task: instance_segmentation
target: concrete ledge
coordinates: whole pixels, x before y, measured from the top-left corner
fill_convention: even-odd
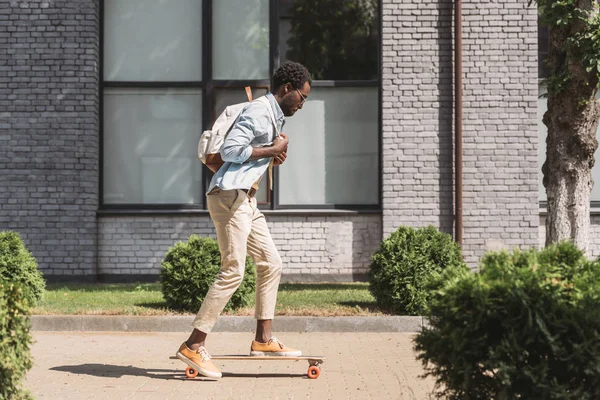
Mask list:
[[[194,316],[91,316],[87,315],[71,316],[59,316],[35,315],[31,317],[33,331],[107,331],[130,332],[190,332]],[[424,322],[422,317],[418,316],[348,317],[303,317],[283,316],[274,318],[273,327],[274,331],[281,332],[420,332]],[[243,317],[221,316],[212,332],[253,332],[256,326],[256,320],[252,317]]]
[[[44,278],[50,283],[119,283],[159,283],[159,274],[99,274],[85,280],[78,281],[77,276],[64,277],[60,276],[49,275]],[[368,282],[368,277],[367,273],[344,274],[295,274],[283,274],[281,278],[281,283],[339,283]]]

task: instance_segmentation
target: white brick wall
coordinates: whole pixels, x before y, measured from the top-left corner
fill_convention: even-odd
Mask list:
[[[537,145],[537,10],[521,0],[485,1],[464,1],[463,33],[464,113],[463,130],[463,253],[467,262],[474,267],[486,248],[509,247],[536,247],[538,242]],[[453,93],[453,0],[392,0],[383,3],[383,103],[384,211],[383,227],[385,235],[401,225],[423,226],[431,224],[449,233],[453,232],[453,115],[451,110]]]
[[[381,217],[377,215],[308,216],[298,215],[285,216],[272,214],[266,217],[272,235],[284,263],[284,280],[322,281],[333,280],[350,280],[354,276],[366,274],[372,254],[376,251],[381,240]],[[99,221],[99,273],[103,275],[123,274],[128,275],[154,275],[159,273],[161,262],[168,248],[177,241],[185,240],[192,234],[215,237],[213,225],[208,215],[189,216],[102,216]]]

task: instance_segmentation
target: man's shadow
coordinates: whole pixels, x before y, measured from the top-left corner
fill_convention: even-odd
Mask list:
[[[154,379],[173,380],[189,380],[186,376],[184,370],[179,371],[175,371],[171,369],[145,369],[132,366],[127,366],[104,364],[82,364],[80,365],[69,365],[53,367],[50,370],[101,377],[112,378],[119,378],[125,376],[140,376]],[[275,374],[263,373],[257,374],[241,373],[230,373],[224,372],[222,377],[255,378],[274,378],[307,377],[306,374]],[[216,379],[209,378],[198,375],[195,379],[208,382],[216,382]]]
[[[125,376],[140,376],[156,379],[173,380],[171,379],[185,380],[187,379],[183,370],[179,371],[175,371],[171,369],[144,369],[132,366],[128,366],[104,364],[82,364],[78,365],[68,365],[53,367],[50,370],[79,374],[110,378],[119,378]],[[215,381],[211,379],[198,376],[201,379],[209,381]]]

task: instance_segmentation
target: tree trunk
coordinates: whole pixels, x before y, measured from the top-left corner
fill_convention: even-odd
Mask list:
[[[576,26],[569,33],[554,27],[549,27],[549,51],[548,62],[552,71],[568,71],[571,80],[560,90],[548,89],[548,110],[542,119],[548,130],[546,145],[546,161],[542,168],[544,177],[543,181],[547,194],[546,245],[565,240],[570,240],[588,255],[588,240],[590,220],[590,196],[593,183],[591,171],[594,164],[594,154],[599,144],[595,137],[600,115],[600,103],[596,99],[597,71],[587,72],[582,62],[574,61],[581,59],[579,54],[570,53],[565,44],[568,37],[572,37],[581,28]],[[579,7],[590,10],[595,1],[579,1]]]

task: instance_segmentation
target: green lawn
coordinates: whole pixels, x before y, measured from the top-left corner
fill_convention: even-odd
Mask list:
[[[81,315],[175,315],[182,314],[167,308],[158,284],[96,284],[92,285],[70,284],[49,284],[42,300],[34,310],[32,314]],[[366,283],[350,283],[346,284],[282,284],[279,291],[276,315],[321,316],[384,315],[378,309]],[[227,315],[253,315],[253,305]]]

